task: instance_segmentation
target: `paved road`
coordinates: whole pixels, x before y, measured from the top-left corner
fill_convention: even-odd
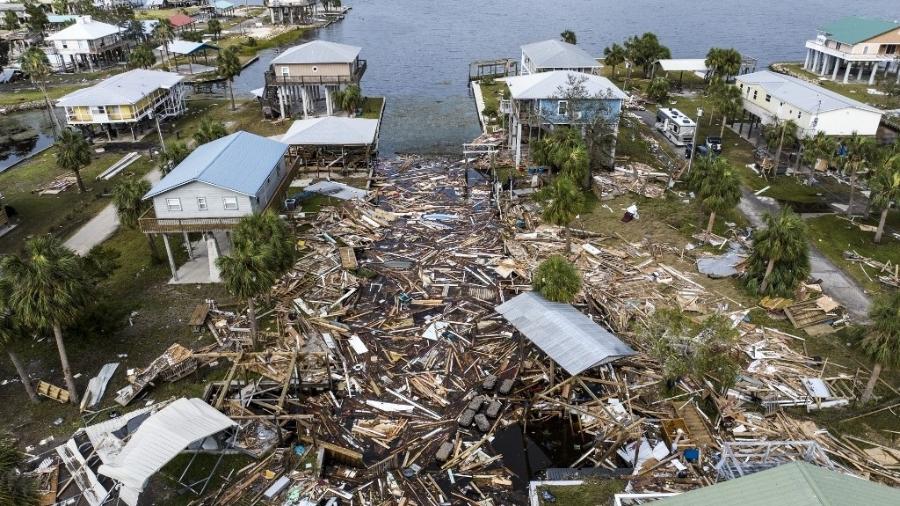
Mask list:
[[[868,312],[871,305],[871,299],[857,283],[843,271],[820,252],[814,244],[810,244],[811,277],[815,279],[821,279],[824,292],[843,305],[858,324],[868,322]],[[739,208],[755,228],[763,225],[763,216],[766,212],[777,213],[780,209],[777,203],[762,201],[749,190],[744,188]]]
[[[105,207],[95,216],[73,234],[65,243],[65,245],[80,255],[85,255],[90,249],[106,240],[119,228],[119,220],[113,204],[110,204]],[[153,185],[160,180],[161,174],[158,169],[154,169],[143,177]]]

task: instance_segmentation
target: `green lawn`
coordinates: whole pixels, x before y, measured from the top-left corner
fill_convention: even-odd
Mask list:
[[[385,97],[366,97],[362,109],[362,118],[371,119],[380,119],[381,115],[381,111],[385,101]]]
[[[552,502],[539,498],[539,505],[548,506],[552,504],[565,505],[592,506],[605,506],[612,503],[615,494],[623,492],[627,483],[622,480],[611,480],[587,479],[581,485],[565,486],[541,486],[537,488],[539,497],[543,491],[549,492],[554,498]]]
[[[0,108],[19,104],[23,103],[43,100],[43,95],[38,89],[25,89],[0,93]],[[71,92],[84,87],[84,85],[67,84],[54,87],[48,89],[48,95],[51,100],[57,99]]]

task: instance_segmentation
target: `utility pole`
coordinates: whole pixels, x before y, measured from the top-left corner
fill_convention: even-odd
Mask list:
[[[151,116],[155,121],[156,127],[159,137],[161,148],[163,153],[167,155],[167,151],[160,125],[158,116],[151,111]]]
[[[691,148],[690,150],[689,161],[687,169],[687,173],[689,174],[691,170],[693,161],[696,154],[697,146],[697,137],[700,126],[700,122],[703,114],[702,108],[697,108],[697,119]]]

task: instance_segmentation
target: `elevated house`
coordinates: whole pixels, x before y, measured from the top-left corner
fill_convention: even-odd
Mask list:
[[[290,168],[286,166],[284,154],[289,146],[280,142],[243,131],[235,133],[200,146],[155,185],[143,198],[152,202],[152,208],[138,220],[142,232],[149,234],[162,234],[173,276],[177,280],[177,270],[167,234],[178,233],[200,232],[209,237],[216,231],[226,231],[234,228],[242,217],[267,210],[277,202],[276,196],[289,176]],[[213,258],[219,255],[215,253],[209,253],[210,277],[215,282],[218,278]]]
[[[182,13],[178,13],[169,17],[168,20],[175,33],[182,33],[186,31],[193,31],[197,21],[190,16]]]
[[[111,77],[93,86],[73,92],[62,97],[56,102],[56,106],[64,109],[67,123],[93,133],[96,129],[105,130],[109,138],[127,128],[131,131],[133,138],[148,129],[154,128],[154,121],[181,115],[185,109],[185,89],[182,83],[183,77],[175,73],[151,70],[135,69]]]
[[[900,83],[900,22],[856,17],[847,17],[822,26],[818,31],[816,38],[806,42],[807,51],[804,63],[804,69],[822,76],[847,83],[852,79],[874,84],[878,71],[883,71],[885,75],[891,72],[895,73],[896,82]]]
[[[114,64],[124,59],[129,44],[122,36],[121,29],[117,26],[94,20],[89,16],[78,16],[73,24],[46,37],[46,41],[52,44],[51,52],[60,56],[67,66],[71,64],[75,69],[87,67],[91,71],[102,66]]]
[[[263,99],[283,117],[299,114],[304,118],[321,115],[334,115],[337,109],[333,102],[333,92],[346,89],[350,84],[359,85],[367,65],[365,60],[360,59],[360,47],[319,40],[315,40],[288,49],[272,60],[270,68],[265,75],[265,89]]]
[[[312,22],[318,8],[319,0],[264,0],[264,4],[269,13],[270,19],[272,24],[307,24]]]
[[[626,95],[608,79],[597,75],[571,71],[550,71],[533,74],[505,78],[510,94],[510,99],[501,101],[501,112],[508,115],[509,146],[515,149],[517,167],[522,162],[522,144],[546,131],[562,126],[570,126],[584,129],[588,125],[601,121],[608,123],[613,129],[617,129],[620,115]]]
[[[864,136],[874,136],[878,129],[883,112],[877,109],[804,80],[766,70],[743,75],[736,77],[736,85],[741,91],[743,106],[743,116],[740,120],[739,133],[743,134],[744,125],[748,125],[748,137],[756,126],[771,124],[776,121],[793,120],[798,126],[798,132],[801,137],[814,136],[818,131],[830,136],[846,136],[855,132]]]
[[[528,44],[521,46],[521,56],[520,69],[521,75],[525,75],[558,70],[567,70],[592,74],[599,74],[602,65],[586,51],[575,45],[554,39]]]
[[[286,133],[281,137],[281,141],[289,146],[288,158],[307,170],[326,170],[330,172],[333,168],[343,170],[369,168],[376,158],[377,154],[379,127],[380,121],[376,119],[353,118],[329,116],[325,117],[295,121]]]

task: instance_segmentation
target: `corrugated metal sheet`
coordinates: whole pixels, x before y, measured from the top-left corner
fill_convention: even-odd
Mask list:
[[[553,39],[522,45],[522,51],[532,62],[536,69],[569,69],[598,68],[602,67],[597,60],[584,50],[575,45],[564,42],[560,40]]]
[[[653,503],[659,506],[714,506],[736,504],[744,506],[844,506],[855,505],[878,506],[894,506],[900,503],[900,490],[826,469],[804,462],[797,461],[740,478],[723,482]]]
[[[567,71],[553,71],[506,78],[506,82],[509,88],[512,98],[518,100],[525,100],[559,98],[561,91],[567,89],[573,80],[580,83],[584,88],[588,97],[598,96],[602,98],[615,99],[623,99],[627,96],[614,84],[607,78],[590,74],[565,70]]]
[[[351,63],[357,58],[361,50],[361,47],[337,43],[321,40],[315,40],[310,42],[296,46],[285,51],[272,60],[271,64],[314,64],[337,63]]]
[[[496,311],[501,314],[515,327],[571,375],[576,375],[595,366],[607,363],[622,357],[636,354],[633,350],[611,333],[568,304],[550,302],[534,292],[526,292],[496,307]]]

